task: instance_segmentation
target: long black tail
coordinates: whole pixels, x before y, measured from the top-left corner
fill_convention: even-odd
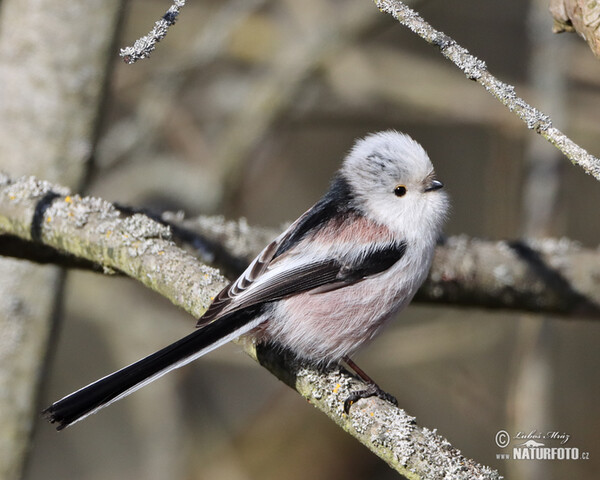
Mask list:
[[[259,323],[254,315],[240,313],[217,320],[170,345],[69,395],[51,405],[42,412],[45,418],[52,423],[58,423],[57,430],[60,430],[96,412],[102,408],[124,397],[172,370],[182,366],[254,328]]]

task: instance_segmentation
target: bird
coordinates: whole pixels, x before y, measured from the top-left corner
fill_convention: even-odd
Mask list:
[[[395,398],[384,392],[349,357],[379,333],[393,316],[407,306],[428,275],[436,244],[449,211],[449,198],[424,148],[409,136],[394,130],[385,130],[358,139],[345,157],[323,197],[262,250],[241,275],[218,294],[197,324],[197,330],[164,348],[89,385],[55,402],[41,413],[60,430],[75,423],[133,392],[172,370],[185,365],[235,338],[246,336],[258,344],[269,342],[289,351],[300,361],[322,367],[344,362],[367,382],[367,389],[351,393],[344,403],[345,412],[359,399],[375,395],[395,403]]]

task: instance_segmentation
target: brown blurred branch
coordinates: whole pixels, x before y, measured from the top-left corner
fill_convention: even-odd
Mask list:
[[[559,130],[553,126],[550,117],[533,107],[516,95],[514,87],[499,80],[488,71],[485,62],[472,55],[454,40],[442,32],[435,29],[429,24],[415,11],[398,0],[375,0],[375,4],[383,12],[391,14],[398,21],[429,43],[438,47],[443,55],[461,69],[469,79],[476,81],[525,123],[529,129],[533,129],[560,150],[571,162],[580,166],[589,174],[600,180],[600,159],[590,154]]]
[[[416,301],[494,308],[500,308],[568,315],[600,316],[600,251],[583,248],[575,242],[564,239],[556,239],[504,241],[490,241],[462,236],[449,238],[437,247],[432,267],[428,278],[416,297]],[[270,238],[276,236],[278,232],[250,227],[243,221],[225,221],[220,217],[198,217],[176,223],[181,226],[219,245],[233,258],[245,257],[248,262]],[[172,215],[165,215],[166,220],[177,222]]]
[[[30,177],[13,180],[0,175],[0,234],[8,234],[65,251],[106,267],[122,271],[157,291],[196,317],[200,316],[214,295],[224,284],[224,279],[217,272],[195,260],[172,243],[169,229],[141,214],[125,217],[111,205],[101,199],[71,195],[63,188]],[[365,388],[358,380],[339,368],[323,372],[301,365],[277,349],[248,343],[243,346],[249,354],[304,397],[399,472],[411,479],[438,478],[450,475],[458,479],[499,479],[498,473],[462,456],[447,440],[427,429],[417,426],[414,419],[398,408],[379,399],[368,399],[353,406],[348,416],[343,413],[344,400],[351,390]]]
[[[576,32],[585,40],[596,57],[600,58],[600,3],[583,0],[551,0],[549,8],[554,20],[554,24],[553,29],[554,33],[571,32]]]

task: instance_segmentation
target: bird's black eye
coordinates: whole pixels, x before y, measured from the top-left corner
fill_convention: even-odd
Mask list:
[[[407,191],[406,187],[403,185],[397,185],[394,190],[394,194],[398,197],[401,197],[405,195]]]

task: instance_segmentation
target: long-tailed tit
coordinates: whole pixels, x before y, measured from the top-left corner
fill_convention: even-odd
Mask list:
[[[351,361],[349,356],[374,336],[393,315],[408,304],[426,277],[431,263],[435,245],[448,209],[448,199],[426,153],[421,146],[406,135],[392,130],[369,135],[357,141],[334,178],[328,191],[319,201],[262,251],[238,279],[222,290],[198,323],[198,330],[155,353],[91,384],[54,403],[43,412],[49,421],[58,423],[59,430],[93,413],[171,371],[242,335],[249,335],[257,342],[269,341],[281,345],[303,360],[324,365],[344,360],[360,375],[364,375]],[[351,401],[374,394],[386,395],[372,382],[371,387],[353,396]]]

